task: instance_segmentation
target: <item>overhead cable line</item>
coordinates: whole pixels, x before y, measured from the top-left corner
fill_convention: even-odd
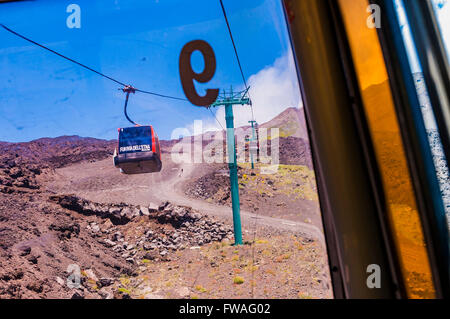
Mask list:
[[[51,49],[13,30],[2,24],[0,24],[5,30],[25,40],[46,50],[77,65],[78,65],[92,72],[116,83],[124,87],[122,90],[127,94],[124,109],[125,116],[131,123],[136,125],[136,123],[130,119],[126,111],[127,106],[128,102],[128,98],[130,93],[141,92],[139,93],[147,94],[163,98],[173,99],[174,100],[187,101],[187,99],[173,96],[166,95],[158,93],[145,90],[138,89],[124,83],[124,82],[117,80],[98,71],[77,61]],[[223,130],[223,127],[214,115],[212,114]],[[129,92],[127,92],[128,87],[133,89]]]
[[[243,71],[238,54],[236,46],[234,40],[231,30],[226,13],[222,0],[219,0],[221,5],[222,10],[224,17],[228,30],[231,40],[234,50],[237,60],[237,61],[240,71],[245,87],[247,90],[247,85],[245,77]]]
[[[239,68],[243,82],[248,93],[250,95],[248,86],[246,80],[239,57],[237,49],[235,43],[232,33],[231,28],[229,23],[224,5],[222,0],[219,0],[227,27],[234,50],[236,58]],[[252,114],[252,119],[254,122],[254,115],[252,103],[250,101],[250,105]]]
[[[77,61],[59,53],[47,47],[28,38],[24,36],[9,28],[2,24],[0,26],[4,28],[7,31],[27,41],[44,49],[65,59],[84,68],[116,83],[124,87],[128,87],[128,85],[121,81],[115,79],[102,73],[87,66]],[[164,98],[187,101],[187,99],[166,95],[161,94],[149,91],[142,90],[135,88],[135,91]]]
[[[141,93],[148,94],[164,98],[168,98],[171,99],[183,101],[188,101],[187,99],[183,98],[177,97],[166,95],[161,94],[153,92],[143,90],[139,89],[135,89],[136,91]]]
[[[135,93],[135,89],[134,88],[130,86],[127,86],[121,90],[125,93],[126,93],[126,97],[124,107],[124,114],[126,118],[128,121],[136,126],[141,126],[129,118],[127,111],[127,107],[130,93]]]

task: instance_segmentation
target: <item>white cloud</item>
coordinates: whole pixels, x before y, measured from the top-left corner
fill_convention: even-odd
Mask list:
[[[296,107],[300,108],[303,106],[293,56],[290,49],[284,55],[276,59],[273,64],[264,68],[249,78],[248,83],[251,88],[250,93],[253,103],[254,116],[256,121],[261,124],[270,120],[289,107]],[[413,72],[421,72],[411,35],[409,26],[406,21],[406,17],[401,0],[395,0],[404,38]],[[440,26],[443,38],[450,56],[450,3],[446,0],[432,0],[435,5]],[[202,119],[203,123],[203,132],[221,130],[221,126],[226,128],[224,107],[220,107],[214,110],[217,120],[210,115]],[[251,110],[249,106],[234,106],[235,127],[248,125],[248,121],[251,120]],[[193,122],[186,126],[190,132],[193,132]],[[220,121],[220,125],[216,122]]]
[[[285,109],[291,107],[302,107],[302,101],[294,62],[292,52],[290,51],[281,57],[277,58],[273,64],[266,67],[248,79],[248,84],[250,87],[250,94],[253,104],[253,108],[255,120],[259,123],[263,123],[268,121],[275,117]],[[234,106],[235,126],[237,127],[247,125],[249,120],[251,120],[251,110],[249,106]],[[225,124],[225,119],[224,107],[218,109],[216,116],[223,126]]]
[[[247,82],[250,87],[250,94],[253,104],[253,108],[255,120],[261,124],[270,120],[289,107],[295,107],[299,108],[303,106],[294,62],[292,52],[289,50],[286,54],[276,59],[273,64],[264,68],[257,73],[249,77]],[[248,121],[252,119],[252,115],[250,106],[242,106],[238,105],[234,107],[234,122],[236,127],[248,125]],[[222,129],[215,119],[211,116],[203,119],[203,124],[204,132]],[[224,107],[219,107],[214,111],[217,119],[224,128],[226,127],[225,120],[225,112]],[[192,132],[193,125],[192,123],[186,126]]]

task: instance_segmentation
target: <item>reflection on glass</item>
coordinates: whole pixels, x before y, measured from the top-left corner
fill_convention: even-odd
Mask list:
[[[436,17],[444,44],[447,50],[447,54],[450,61],[450,4],[448,0],[432,0],[433,6],[435,11]]]
[[[383,57],[376,30],[366,27],[366,10],[369,4],[367,0],[340,0],[339,2],[348,36],[359,83],[362,92],[363,104],[381,175],[386,199],[388,205],[387,209],[393,231],[407,292],[410,298],[434,298],[435,292],[431,272],[414,194],[399,127]]]
[[[443,149],[434,114],[431,106],[423,76],[421,67],[413,41],[409,25],[406,16],[402,0],[395,0],[396,7],[400,25],[411,68],[413,74],[418,97],[421,107],[424,123],[427,130],[429,141],[436,170],[436,175],[438,179],[441,191],[449,228],[450,230],[450,176],[446,158]],[[450,27],[448,24],[450,20],[450,4],[445,0],[433,0],[434,5],[443,36],[444,42],[448,48],[450,42]]]
[[[214,52],[216,63],[212,78],[207,82],[194,81],[196,92],[203,96],[207,89],[242,91],[244,86],[219,1],[204,0],[194,1],[107,1],[77,0],[75,6],[59,1],[42,0],[0,3],[0,21],[15,31],[110,77],[103,77],[32,44],[0,27],[0,151],[0,229],[5,218],[21,222],[7,222],[11,233],[1,233],[8,247],[30,240],[49,244],[38,263],[49,267],[28,269],[35,276],[53,282],[56,276],[65,272],[66,263],[79,264],[87,286],[86,297],[108,296],[142,298],[332,298],[315,177],[297,76],[280,1],[224,1],[239,56],[250,91],[253,107],[238,105],[233,107],[237,146],[239,189],[244,245],[233,246],[233,226],[228,165],[224,161],[225,109],[221,107],[208,109],[190,104],[185,98],[179,75],[180,52],[187,42],[205,40]],[[136,123],[151,126],[160,139],[162,171],[150,174],[123,175],[113,166],[112,155],[117,146],[117,128],[133,127],[123,115],[125,97],[123,84],[158,94],[130,93],[127,111]],[[212,63],[199,52],[193,52],[188,71],[197,74]],[[115,279],[113,284],[101,288],[93,274]],[[125,144],[133,147],[150,144],[148,138],[133,138]],[[45,291],[47,297],[70,297],[57,290]],[[252,170],[249,149],[256,152]],[[42,293],[30,291],[32,297],[42,297]],[[23,259],[10,260],[13,265]]]

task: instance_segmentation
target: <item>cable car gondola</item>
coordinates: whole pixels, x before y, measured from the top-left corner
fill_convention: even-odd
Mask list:
[[[122,173],[129,174],[135,174],[159,172],[162,168],[161,155],[159,140],[151,125],[147,126],[139,126],[123,128],[119,128],[118,147],[118,153],[115,149],[113,160],[116,167],[120,168]]]
[[[124,110],[124,114],[128,121],[135,125],[134,127],[119,128],[118,145],[118,149],[116,149],[113,156],[113,160],[115,167],[120,168],[121,173],[130,174],[136,174],[160,172],[162,167],[161,154],[159,139],[152,126],[150,125],[140,125],[131,120],[127,113],[127,106],[130,93],[135,93],[136,89],[131,86],[125,86],[122,90],[126,95]]]

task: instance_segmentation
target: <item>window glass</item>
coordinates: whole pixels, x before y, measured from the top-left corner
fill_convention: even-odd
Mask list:
[[[435,292],[426,247],[406,157],[384,60],[376,29],[367,27],[365,19],[360,19],[366,14],[369,3],[365,0],[340,0],[339,3],[343,16],[363,101],[363,106],[372,139],[377,162],[381,175],[387,206],[387,212],[393,233],[407,292],[410,298],[434,298]]]
[[[410,64],[412,73],[414,77],[417,93],[421,107],[424,122],[428,135],[428,139],[430,144],[437,177],[439,182],[448,223],[450,230],[450,176],[447,163],[438,130],[434,113],[432,109],[422,71],[413,40],[410,28],[403,5],[402,0],[395,0],[399,22],[402,29],[402,33]],[[440,26],[444,42],[448,49],[450,38],[450,26],[447,25],[450,20],[450,4],[445,0],[433,0],[437,19]]]
[[[220,1],[203,0],[195,1],[169,0],[161,1],[83,0],[65,1],[38,0],[0,3],[0,20],[0,77],[0,226],[9,229],[0,233],[0,254],[6,254],[30,240],[45,244],[39,261],[40,269],[27,267],[29,275],[51,282],[69,272],[78,269],[89,297],[108,296],[142,298],[327,298],[332,296],[316,183],[302,101],[281,1],[222,1],[239,58],[238,62]],[[112,156],[117,146],[117,128],[134,127],[124,116],[125,90],[130,92],[127,108],[129,118],[143,125],[151,125],[160,139],[162,170],[151,174],[124,175],[113,165]],[[47,297],[71,297],[77,290],[52,287],[44,291]],[[233,246],[239,230],[238,207],[242,226],[243,245]],[[231,110],[236,138],[225,139],[227,128],[231,126]],[[22,264],[23,257],[14,255],[8,262],[12,266]],[[9,292],[0,288],[0,297],[17,297],[18,291]],[[230,167],[237,170],[237,184],[230,184]],[[115,279],[101,287],[94,277]],[[237,169],[229,159],[235,149],[237,153]],[[126,137],[126,145],[145,142]],[[232,205],[232,196],[239,194],[240,205]],[[209,110],[203,105],[213,103],[218,92],[218,100]],[[39,292],[29,291],[33,297],[44,296]],[[235,101],[232,108],[225,107],[230,100]],[[237,147],[224,147],[233,140]]]
[[[119,152],[122,153],[142,151],[151,151],[152,143],[152,138],[151,129],[148,125],[143,127],[136,127],[124,128],[120,129],[119,138]]]
[[[440,29],[441,35],[450,61],[450,4],[448,0],[432,0],[433,5],[435,12],[437,21]]]

